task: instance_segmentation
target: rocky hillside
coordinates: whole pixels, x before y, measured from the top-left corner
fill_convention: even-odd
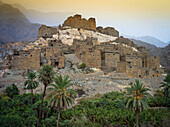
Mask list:
[[[133,39],[129,39],[134,42],[134,44],[138,45],[136,46],[141,46],[145,47],[150,51],[150,55],[157,56],[159,56],[160,52],[160,48],[156,47],[156,46],[143,41]]]
[[[0,7],[0,43],[14,42],[19,41],[32,41],[37,39],[38,35],[38,30],[40,26],[39,24],[32,24],[18,9],[14,8],[11,6],[7,4],[2,4],[1,2]]]
[[[159,48],[153,45],[139,40],[131,39],[134,43],[135,44],[139,46],[143,46],[150,51],[150,55],[157,56],[161,57],[160,58],[160,62],[163,67],[166,67],[166,69],[170,69],[170,65],[169,67],[170,63],[170,44],[167,46],[163,48]]]
[[[167,68],[167,70],[170,70],[170,44],[164,48],[160,48],[160,55],[159,53],[161,63],[163,66]]]

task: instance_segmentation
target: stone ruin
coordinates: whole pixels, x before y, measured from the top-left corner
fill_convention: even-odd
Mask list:
[[[163,71],[160,65],[159,57],[155,56],[150,56],[149,53],[150,52],[143,47],[138,47],[130,40],[121,36],[119,38],[119,32],[113,28],[109,27],[105,28],[99,27],[96,28],[96,24],[95,19],[91,18],[89,20],[81,19],[81,15],[75,15],[74,17],[70,17],[65,21],[63,25],[60,29],[56,28],[48,27],[43,24],[39,30],[38,35],[40,39],[33,45],[30,44],[29,47],[32,47],[24,50],[14,50],[14,52],[10,59],[6,60],[9,66],[4,66],[13,70],[20,69],[25,69],[27,73],[30,70],[38,70],[43,64],[47,64],[59,68],[65,68],[65,59],[64,54],[76,54],[77,57],[89,67],[94,68],[99,68],[106,73],[112,72],[119,73],[124,73],[130,78],[141,78],[156,77],[160,77]],[[72,38],[72,41],[71,45],[68,45],[67,42],[72,36],[77,36],[76,38]],[[82,29],[91,30],[96,31],[90,33],[90,35],[88,31],[82,31]],[[74,30],[75,35],[71,35],[70,31]],[[113,37],[112,41],[107,39]],[[102,42],[98,40],[109,40]],[[105,39],[101,39],[101,37],[105,37]],[[86,32],[87,36],[83,33]],[[91,35],[93,33],[95,37]],[[63,39],[61,38],[66,37]]]
[[[68,19],[64,21],[63,26],[63,27],[68,26],[75,28],[80,28],[90,30],[94,30],[95,32],[96,28],[96,23],[95,18],[90,18],[87,20],[84,18],[82,19],[81,15],[75,14],[77,15],[72,16],[74,17],[71,16],[67,18]]]

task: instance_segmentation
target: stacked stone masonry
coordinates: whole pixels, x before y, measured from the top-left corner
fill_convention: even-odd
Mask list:
[[[65,68],[65,59],[64,54],[74,54],[83,62],[89,67],[102,69],[105,73],[113,72],[120,73],[124,73],[130,78],[139,78],[156,77],[160,77],[163,72],[162,68],[160,68],[160,64],[159,57],[154,56],[150,56],[148,51],[143,47],[137,47],[133,42],[128,39],[121,36],[119,38],[119,32],[114,29],[109,27],[105,28],[99,27],[96,28],[96,24],[95,19],[91,18],[87,20],[86,19],[82,19],[80,15],[76,15],[68,18],[60,29],[56,28],[48,27],[44,25],[39,29],[39,40],[34,44],[25,46],[22,50],[14,50],[13,56],[9,57],[7,64],[11,65],[11,69],[17,69],[34,70],[38,70],[42,65],[47,64],[59,68]],[[67,43],[73,35],[77,37],[73,39],[73,42],[69,44]],[[98,40],[106,40],[110,38],[114,39],[104,42]],[[84,31],[82,29],[90,30],[94,30],[93,32]],[[65,28],[65,26],[69,26],[74,28],[69,29]],[[95,34],[96,38],[92,37],[92,33]],[[84,32],[85,32],[87,37],[83,36]],[[70,31],[74,32],[76,34],[72,34]],[[100,37],[106,37],[104,39]],[[96,29],[97,32],[94,32]],[[99,32],[103,34],[99,34]]]
[[[72,16],[67,18],[68,19],[64,21],[63,28],[65,26],[69,26],[73,28],[80,28],[90,30],[96,30],[96,23],[95,18],[90,18],[87,20],[84,18],[82,19],[81,15],[76,14],[76,16],[75,14],[72,18]]]

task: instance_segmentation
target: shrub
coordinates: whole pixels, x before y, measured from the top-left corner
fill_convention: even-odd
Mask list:
[[[17,95],[19,94],[19,92],[18,87],[14,84],[12,84],[12,86],[7,87],[6,90],[7,95],[11,98],[12,98]]]
[[[3,127],[25,127],[24,123],[24,119],[18,115],[9,115],[11,114],[4,116],[0,116],[0,126]]]
[[[154,107],[170,107],[170,98],[167,98],[163,96],[157,96],[159,97],[154,97],[153,99],[153,97],[148,99],[148,102],[149,106]]]
[[[87,64],[83,63],[80,65],[82,69],[85,69],[86,65]]]

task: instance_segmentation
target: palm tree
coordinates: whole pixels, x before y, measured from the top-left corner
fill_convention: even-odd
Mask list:
[[[149,107],[147,103],[147,97],[152,95],[148,94],[150,93],[147,93],[150,89],[144,87],[142,82],[141,84],[139,80],[136,80],[134,85],[133,83],[131,86],[131,87],[126,88],[127,92],[126,96],[127,95],[128,95],[126,107],[129,108],[134,109],[136,114],[136,127],[140,126],[139,125],[138,122],[138,118],[140,111]]]
[[[27,87],[25,88],[31,90],[31,106],[32,108],[33,98],[33,89],[35,89],[39,84],[39,82],[35,81],[36,77],[37,77],[35,72],[29,72],[26,78],[28,79],[24,82],[24,86]]]
[[[46,93],[46,89],[49,84],[53,82],[55,73],[53,70],[53,67],[48,65],[44,65],[42,68],[42,69],[39,70],[39,74],[38,77],[39,81],[43,83],[44,87],[44,91],[42,96],[42,100],[40,109],[39,118],[38,122],[37,127],[39,127],[39,125],[42,113],[42,109],[45,95]]]
[[[78,94],[73,89],[69,89],[69,87],[75,85],[71,83],[70,84],[71,80],[68,79],[68,76],[64,77],[64,80],[61,75],[59,77],[58,75],[56,79],[55,77],[54,83],[55,81],[55,84],[51,84],[48,86],[52,86],[48,88],[48,92],[49,92],[46,97],[47,101],[48,99],[49,105],[49,106],[55,108],[55,107],[58,108],[58,120],[57,127],[59,127],[60,115],[62,107],[63,108],[68,108],[68,106],[72,105],[74,102],[74,96]]]
[[[159,87],[163,87],[163,92],[164,96],[168,98],[169,96],[170,98],[170,73],[168,73],[164,81],[165,82],[160,83],[163,84]]]

